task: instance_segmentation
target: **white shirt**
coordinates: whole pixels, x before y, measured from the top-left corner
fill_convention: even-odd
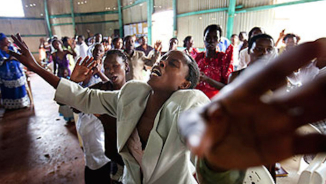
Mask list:
[[[76,62],[81,56],[81,58],[85,58],[87,55],[88,46],[87,46],[85,42],[84,42],[80,45],[76,45],[76,54],[77,52]]]
[[[92,114],[79,113],[79,117],[76,125],[76,129],[82,139],[85,162],[85,165],[89,167],[90,169],[95,170],[100,168],[111,160],[105,156],[105,143],[104,130],[103,126],[101,122],[97,117]],[[87,87],[102,81],[99,77],[92,76],[88,83],[82,87]]]
[[[102,124],[100,120],[95,116],[91,114],[87,114],[81,113],[80,112],[78,120],[76,124],[76,128],[82,139],[85,159],[85,163],[90,169],[95,170],[100,168],[110,161],[110,159],[105,156],[104,137],[104,129]]]

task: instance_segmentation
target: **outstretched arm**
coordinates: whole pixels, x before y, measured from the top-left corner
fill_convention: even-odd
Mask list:
[[[71,55],[75,58],[77,55],[75,51],[75,47],[73,43],[73,39],[69,39],[68,42],[69,47],[70,45],[71,50],[67,50],[67,53]]]
[[[326,55],[326,37],[315,41],[302,44],[278,57],[266,66],[258,62],[244,72],[241,78],[237,78],[231,83],[222,89],[209,105],[195,110],[191,113],[198,119],[194,121],[194,116],[190,117],[188,113],[180,118],[180,128],[182,133],[188,141],[188,145],[193,152],[205,160],[212,170],[219,171],[233,169],[243,169],[254,166],[271,164],[289,157],[296,154],[301,154],[314,153],[326,151],[326,135],[317,134],[299,135],[295,130],[301,126],[325,118],[324,108],[326,101],[325,91],[326,81],[326,75],[322,75],[318,77],[310,83],[288,93],[281,90],[277,91],[272,95],[266,95],[268,89],[274,88],[283,82],[285,77],[295,70],[317,57],[321,57]]]
[[[35,59],[29,50],[28,47],[24,41],[22,40],[20,35],[18,34],[14,35],[16,36],[11,36],[14,41],[14,42],[20,49],[21,54],[16,53],[14,52],[10,52],[10,54],[18,59],[18,61],[19,61],[31,70],[38,74],[52,86],[55,88],[57,88],[60,78],[49,72],[39,65],[35,60]],[[84,61],[84,63],[90,63],[92,59],[93,58],[90,59],[86,57]],[[87,70],[83,72],[87,75],[90,70]]]
[[[213,79],[207,76],[202,72],[200,74],[200,80],[206,82],[212,86],[213,87],[219,90],[220,90],[226,85]]]
[[[57,87],[60,80],[59,77],[58,77],[44,69],[35,61],[35,59],[30,52],[27,45],[26,44],[21,38],[22,37],[18,34],[15,36],[11,36],[14,41],[14,42],[20,49],[21,54],[16,53],[14,52],[10,52],[11,55],[18,59],[18,61],[19,61],[31,70],[38,74],[39,75],[44,79],[51,85],[55,88]]]
[[[285,29],[283,29],[280,33],[278,38],[276,42],[275,43],[275,47],[277,47],[280,41],[284,38],[285,34]]]
[[[52,53],[51,56],[52,54],[53,62],[53,74],[56,75],[57,65],[55,54],[57,53]]]
[[[55,88],[56,88],[55,100],[60,103],[63,103],[78,109],[86,113],[97,114],[109,114],[114,117],[116,116],[118,96],[119,92],[117,91],[111,91],[105,92],[96,90],[92,90],[87,88],[83,88],[79,85],[65,79],[60,80],[58,77],[47,71],[42,68],[35,60],[29,51],[27,46],[18,34],[16,36],[12,36],[15,42],[20,48],[22,54],[18,54],[12,53],[19,61],[39,75]],[[87,77],[96,63],[92,62],[92,58],[86,57],[81,65],[76,65],[83,69],[74,71],[72,75],[78,79],[78,76],[80,76],[80,80],[84,80],[83,77]],[[76,82],[81,82],[77,80]]]

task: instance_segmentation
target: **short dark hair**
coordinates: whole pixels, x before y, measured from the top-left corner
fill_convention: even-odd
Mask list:
[[[61,39],[62,41],[62,43],[67,43],[69,39],[70,38],[66,36]]]
[[[134,36],[130,35],[126,35],[128,36],[124,37],[123,42],[124,43],[128,40],[132,38]]]
[[[112,55],[116,54],[117,56],[122,58],[123,62],[124,62],[126,67],[127,67],[128,64],[127,57],[124,53],[123,51],[115,49],[107,51],[106,56],[106,58],[110,56],[111,55]],[[129,66],[126,70],[126,74],[127,73],[130,71],[130,67]]]
[[[250,31],[248,35],[248,41],[251,39],[253,32],[259,30],[263,33],[264,33],[263,29],[260,27],[253,27]]]
[[[115,54],[122,58],[124,63],[127,64],[127,58],[123,51],[115,49],[107,51],[106,56],[107,57],[111,55],[114,55]]]
[[[184,45],[183,43],[183,47],[186,47],[187,42],[191,40],[192,36],[188,36],[184,38],[186,39],[183,40]]]
[[[94,37],[100,35],[102,36],[102,34],[100,33],[96,33],[94,36]]]
[[[284,43],[286,40],[286,39],[291,38],[297,38],[297,36],[295,34],[289,33],[285,35],[283,39]]]
[[[117,43],[119,39],[122,39],[119,37],[115,37],[112,41],[113,44]]]
[[[189,88],[190,89],[194,89],[197,85],[197,84],[199,81],[200,75],[200,71],[196,61],[188,54],[187,53],[183,53],[188,57],[186,57],[187,59],[187,63],[189,70],[189,72],[187,76],[186,75],[186,80],[190,82],[191,82],[191,84]]]
[[[170,42],[176,40],[179,44],[179,40],[176,38],[172,38],[168,41]]]
[[[54,41],[53,39],[51,44],[54,48],[54,43],[57,42],[58,42],[62,45],[63,45],[62,41],[57,39],[54,39]]]
[[[232,33],[231,38],[239,35],[236,34],[233,34]]]
[[[270,35],[266,34],[260,34],[253,36],[250,40],[249,38],[248,47],[248,53],[249,53],[251,48],[253,44],[254,43],[259,39],[265,38],[266,39],[271,39],[273,42],[273,46],[274,44],[274,40]]]
[[[204,31],[203,36],[205,37],[206,32],[210,30],[215,30],[219,31],[219,36],[221,39],[222,33],[222,29],[220,25],[214,24],[210,24],[212,25],[207,26]]]
[[[98,46],[100,46],[105,47],[100,43],[95,43],[93,48],[92,49],[92,54],[93,52],[96,48]]]
[[[77,38],[77,39],[81,38],[81,39],[85,40],[85,37],[83,35],[79,35]]]
[[[247,32],[245,31],[241,31],[238,36],[241,36],[239,35],[243,34],[247,35]]]

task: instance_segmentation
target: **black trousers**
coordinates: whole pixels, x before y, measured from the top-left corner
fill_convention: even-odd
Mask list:
[[[96,170],[93,170],[85,166],[85,184],[110,184],[111,182],[110,174],[111,172],[111,165],[109,161],[107,164]]]

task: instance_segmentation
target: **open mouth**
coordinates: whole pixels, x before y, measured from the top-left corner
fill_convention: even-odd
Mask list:
[[[152,75],[161,76],[162,75],[159,69],[155,68],[153,68],[151,74]]]
[[[110,76],[110,80],[113,82],[116,81],[118,77],[117,76],[113,76],[111,78]]]

